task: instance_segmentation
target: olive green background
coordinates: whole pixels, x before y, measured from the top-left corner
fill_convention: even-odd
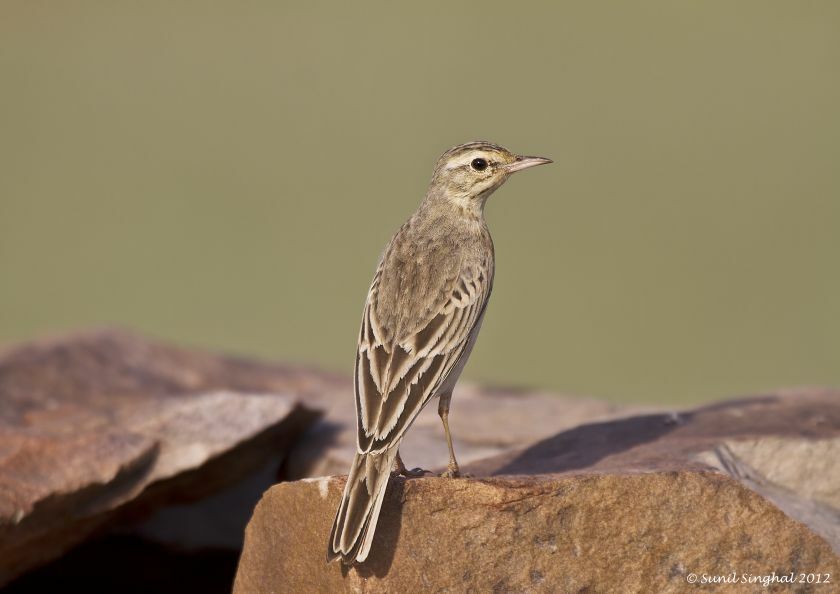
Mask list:
[[[840,384],[840,4],[836,2],[553,2],[293,3],[272,2],[23,2],[0,3],[0,343],[94,325],[121,324],[158,336],[221,350],[301,361],[350,372],[364,296],[381,248],[421,200],[436,157],[451,145],[483,137],[523,153],[551,156],[557,163],[520,174],[492,197],[486,210],[498,252],[496,286],[482,335],[465,375],[487,382],[531,385],[627,401],[690,402],[793,385]]]

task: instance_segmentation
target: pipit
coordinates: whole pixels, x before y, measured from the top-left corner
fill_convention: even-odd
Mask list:
[[[494,246],[484,216],[485,200],[515,172],[552,161],[548,158],[519,156],[502,147],[488,142],[472,142],[451,148],[438,159],[425,200],[388,243],[374,276],[365,303],[355,365],[355,394],[357,425],[357,449],[329,538],[327,561],[340,557],[345,564],[364,561],[368,557],[392,466],[407,476],[421,473],[406,470],[398,453],[401,440],[423,407],[434,397],[439,397],[439,410],[449,451],[449,467],[443,476],[460,476],[447,419],[453,388],[470,354],[480,329],[492,287],[494,274]]]

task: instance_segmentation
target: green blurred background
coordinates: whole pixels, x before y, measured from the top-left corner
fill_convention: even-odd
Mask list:
[[[0,344],[92,325],[123,324],[157,336],[221,350],[313,363],[350,372],[363,299],[381,248],[421,200],[436,157],[451,145],[482,137],[522,153],[552,156],[557,163],[516,177],[491,199],[487,212],[497,249],[497,284],[481,337],[465,375],[480,381],[537,386],[625,401],[688,403],[793,384],[840,384],[840,4],[834,2],[626,2],[314,3],[291,7],[278,2],[4,2],[0,12]]]

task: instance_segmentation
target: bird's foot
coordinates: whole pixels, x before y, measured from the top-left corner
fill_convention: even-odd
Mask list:
[[[419,478],[424,476],[428,474],[433,474],[432,472],[418,467],[410,470],[405,468],[398,471],[398,474],[407,478]]]
[[[447,469],[447,470],[440,474],[439,476],[443,478],[467,478],[471,475],[461,474],[458,464],[450,464]]]
[[[400,457],[397,457],[395,465],[394,472],[399,476],[403,476],[407,478],[419,478],[431,473],[431,472],[418,467],[410,470],[404,465]]]

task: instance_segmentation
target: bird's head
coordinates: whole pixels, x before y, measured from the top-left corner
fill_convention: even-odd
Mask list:
[[[484,141],[477,141],[456,146],[443,154],[437,162],[430,187],[430,193],[453,201],[462,206],[482,207],[487,197],[505,182],[512,173],[535,166],[553,162],[548,158],[517,155],[498,145]]]

